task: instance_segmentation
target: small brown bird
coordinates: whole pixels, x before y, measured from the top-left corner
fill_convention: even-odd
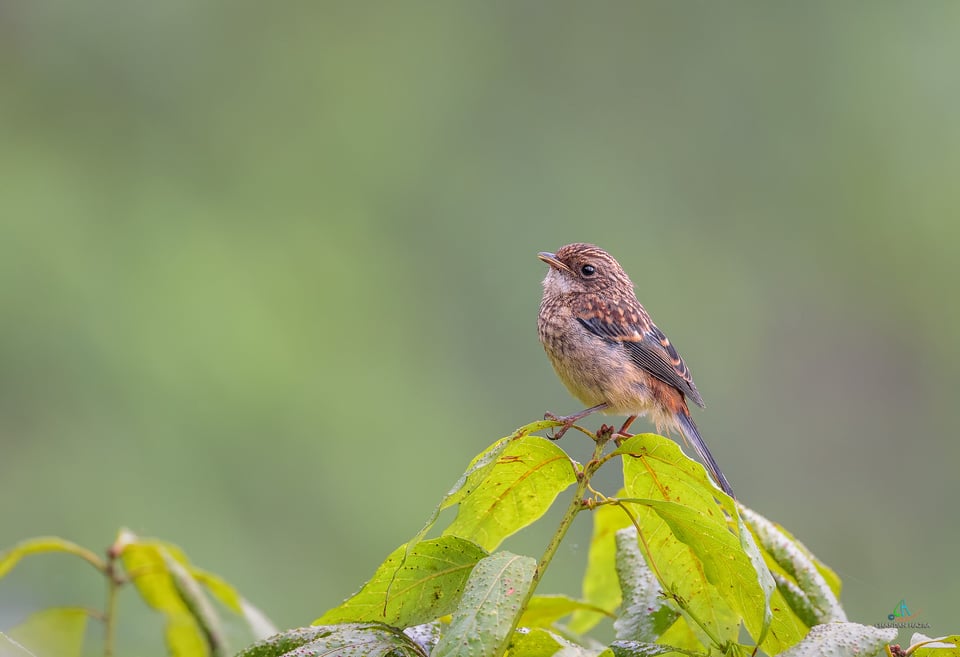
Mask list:
[[[594,412],[629,416],[619,431],[623,436],[637,416],[649,414],[659,430],[676,428],[691,443],[721,489],[733,498],[733,491],[701,437],[688,409],[686,397],[702,408],[703,401],[683,360],[664,333],[656,326],[635,295],[633,283],[616,260],[603,250],[591,244],[576,243],[564,246],[555,253],[541,252],[538,257],[550,266],[543,283],[544,290],[538,317],[539,338],[559,377],[573,395],[589,407],[578,413],[564,417],[546,416],[565,422],[554,438],[559,439],[576,421]]]

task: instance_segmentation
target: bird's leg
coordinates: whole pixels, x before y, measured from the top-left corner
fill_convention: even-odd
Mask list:
[[[632,424],[637,418],[637,415],[633,415],[628,417],[621,427],[617,433],[617,435],[623,438],[627,438],[632,437],[632,434],[628,434],[627,431]]]
[[[638,416],[636,414],[628,417],[619,430],[613,434],[616,446],[619,446],[626,439],[632,437],[633,434],[626,433],[628,429]]]
[[[579,420],[593,413],[605,408],[609,405],[605,402],[568,416],[557,416],[549,412],[544,414],[544,419],[562,422],[563,424],[556,433],[548,437],[552,440],[558,440]]]

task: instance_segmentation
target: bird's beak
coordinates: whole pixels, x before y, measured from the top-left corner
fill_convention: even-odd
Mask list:
[[[556,270],[564,271],[568,273],[572,273],[568,267],[562,262],[557,259],[555,253],[545,252],[538,252],[538,258]]]

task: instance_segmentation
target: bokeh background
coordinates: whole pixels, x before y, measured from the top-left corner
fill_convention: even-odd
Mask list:
[[[34,535],[58,534],[101,551],[121,526],[179,543],[197,563],[225,576],[283,627],[306,624],[356,589],[388,552],[413,535],[475,452],[547,411],[571,412],[580,408],[556,380],[536,338],[535,319],[544,267],[534,254],[573,241],[591,241],[612,250],[635,280],[639,297],[686,357],[708,406],[696,419],[743,502],[788,527],[841,575],[850,620],[881,623],[902,598],[935,635],[956,632],[958,456],[959,303],[960,171],[960,5],[953,3],[672,3],[111,2],[4,2],[0,16],[0,546]],[[89,568],[61,557],[35,557],[0,582],[0,628],[49,603],[102,605],[102,584]],[[128,591],[121,600],[124,645],[142,655],[162,654],[159,625]],[[577,593],[590,525],[583,521],[564,546],[543,591]],[[507,542],[506,548],[539,556],[550,519]],[[573,435],[564,446],[580,459],[588,453]]]

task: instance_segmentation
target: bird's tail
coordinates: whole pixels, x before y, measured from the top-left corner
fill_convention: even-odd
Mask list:
[[[688,413],[681,411],[674,414],[682,432],[688,441],[692,445],[718,485],[730,497],[735,497],[732,488],[724,476],[700,434],[694,422]]]

